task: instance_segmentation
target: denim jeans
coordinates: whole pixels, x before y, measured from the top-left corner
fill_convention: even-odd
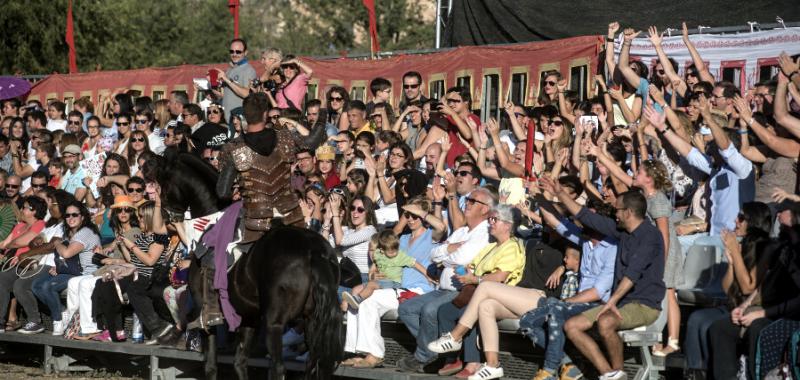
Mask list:
[[[563,327],[566,320],[600,304],[595,302],[585,303],[569,303],[551,297],[539,299],[539,306],[523,315],[520,319],[520,328],[524,335],[530,338],[534,344],[545,349],[544,368],[554,374],[566,356],[564,352],[565,338]],[[545,327],[549,333],[545,333]],[[567,362],[571,361],[567,358]]]
[[[690,314],[686,325],[684,347],[687,363],[687,368],[692,369],[709,369],[709,364],[711,355],[709,331],[713,323],[721,319],[729,318],[730,312],[727,307],[717,307],[697,310]]]
[[[457,322],[464,312],[466,308],[457,308],[452,302],[448,302],[439,307],[438,315],[439,331],[440,335],[450,332],[456,327]],[[467,335],[463,337],[464,363],[481,363],[481,358],[477,343],[479,328],[476,326],[469,331]]]
[[[33,282],[31,286],[34,294],[40,300],[50,309],[51,316],[53,321],[61,321],[62,317],[62,311],[63,307],[60,298],[60,293],[67,288],[68,282],[75,275],[69,274],[58,274],[55,276],[46,276],[39,278]]]
[[[447,290],[436,290],[410,299],[400,304],[398,310],[399,318],[406,326],[411,333],[416,338],[417,348],[414,355],[417,360],[422,363],[426,363],[430,362],[436,358],[437,354],[432,352],[427,349],[427,344],[439,337],[438,314],[438,310],[440,306],[451,301],[457,296],[458,292]]]

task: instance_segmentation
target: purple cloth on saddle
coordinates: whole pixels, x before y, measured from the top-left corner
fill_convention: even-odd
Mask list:
[[[233,241],[237,222],[243,204],[240,200],[239,202],[234,203],[224,210],[223,215],[211,229],[204,234],[201,240],[209,249],[214,249],[214,261],[215,265],[214,286],[219,292],[220,303],[223,314],[228,324],[229,331],[235,331],[241,323],[241,318],[236,312],[230,302],[228,291],[228,282],[227,271],[228,259],[227,246]]]

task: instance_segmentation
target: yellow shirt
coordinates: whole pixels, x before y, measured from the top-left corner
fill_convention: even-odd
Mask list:
[[[470,266],[476,276],[480,276],[497,271],[501,271],[509,273],[505,283],[512,286],[517,284],[521,279],[523,269],[525,265],[525,251],[520,241],[515,238],[509,238],[506,242],[499,246],[495,243],[491,243],[484,247],[473,260]]]
[[[376,131],[373,128],[372,123],[368,122],[366,122],[366,124],[362,126],[362,127],[355,131],[354,135],[357,136],[362,132],[367,131],[373,133]]]

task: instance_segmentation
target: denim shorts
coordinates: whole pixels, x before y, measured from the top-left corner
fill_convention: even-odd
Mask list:
[[[401,288],[401,283],[390,280],[384,279],[380,279],[382,280],[376,280],[380,289],[394,289]]]

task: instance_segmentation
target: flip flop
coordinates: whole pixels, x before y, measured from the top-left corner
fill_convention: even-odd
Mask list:
[[[353,366],[353,368],[364,368],[369,369],[378,367],[382,367],[384,359],[382,358],[375,358],[374,360],[370,360],[366,358],[361,358],[361,359],[355,362]]]

